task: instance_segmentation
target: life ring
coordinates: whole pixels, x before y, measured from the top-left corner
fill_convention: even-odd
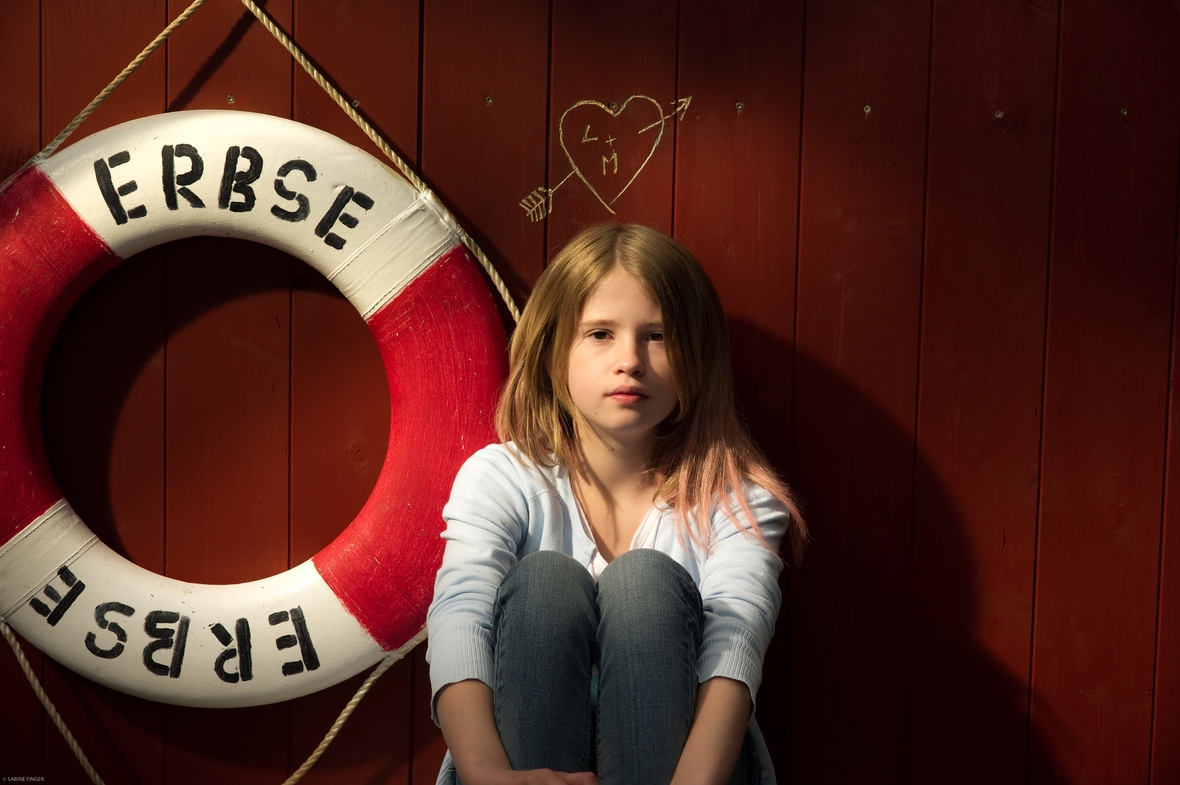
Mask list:
[[[494,439],[490,414],[506,371],[505,338],[495,304],[453,221],[429,194],[421,194],[366,153],[326,133],[282,118],[238,112],[186,111],[139,119],[102,131],[19,173],[0,188],[0,616],[45,654],[84,676],[120,691],[165,703],[214,707],[260,705],[312,693],[355,674],[420,637],[442,551],[440,513],[454,475],[468,455]],[[194,235],[228,236],[259,242],[294,255],[326,275],[363,315],[378,345],[389,382],[392,427],[386,459],[372,495],[350,527],[311,560],[271,578],[235,585],[202,585],[176,581],[139,568],[100,542],[64,499],[48,465],[40,430],[40,383],[48,349],[63,318],[79,295],[113,265],[148,247]]]

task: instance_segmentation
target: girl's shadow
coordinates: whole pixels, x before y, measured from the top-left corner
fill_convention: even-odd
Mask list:
[[[1039,782],[1059,782],[1042,730],[1051,720],[1039,706],[1029,722],[1028,661],[1017,672],[1001,663],[977,637],[983,602],[963,522],[929,462],[917,451],[913,435],[850,383],[826,366],[748,322],[730,322],[739,403],[753,435],[801,499],[813,539],[800,568],[783,572],[784,603],[759,694],[758,715],[782,783],[1009,783],[1025,781],[1026,769]],[[1031,610],[1015,607],[1001,610],[1001,625],[1031,635]]]

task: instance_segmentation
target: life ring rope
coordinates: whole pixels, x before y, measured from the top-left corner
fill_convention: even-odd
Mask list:
[[[503,280],[487,256],[475,241],[442,206],[426,184],[375,129],[369,124],[311,62],[297,45],[251,0],[240,0],[243,4],[395,166],[402,176],[447,217],[461,240],[472,253],[489,278],[514,321],[519,321],[520,312]],[[206,0],[195,0],[142,50],[43,150],[21,169],[33,166],[49,157],[150,55],[164,41],[202,6]],[[336,737],[347,720],[377,680],[408,651],[426,638],[424,627],[413,639],[385,656],[364,681],[344,707],[323,739],[305,761],[282,785],[294,785],[312,768]],[[105,785],[55,707],[25,657],[19,641],[1,613],[0,632],[8,642],[34,692],[88,777],[97,785]],[[365,249],[359,247],[342,268]],[[375,305],[362,315],[367,319],[379,305]],[[383,234],[399,219],[395,218],[379,234]],[[366,245],[376,241],[374,236]]]
[[[143,49],[75,118],[43,149],[28,164],[34,164],[47,158],[122,84],[152,53],[163,42],[204,4],[207,0],[195,0],[190,5]]]
[[[246,7],[312,78],[391,161],[402,175],[420,192],[430,192],[429,186],[414,172],[413,168],[398,155],[388,143],[355,109],[312,63],[300,49],[253,0],[241,0],[242,4]],[[463,241],[487,274],[515,322],[520,319],[520,312],[505,284],[492,263],[476,242],[460,225],[459,232]]]
[[[69,748],[88,776],[95,785],[105,785],[103,781],[89,760],[48,696],[28,661],[18,640],[6,622],[0,622],[0,630],[12,649],[20,667],[49,717],[63,737]]]
[[[287,51],[293,58],[394,165],[399,173],[421,193],[428,194],[437,201],[428,185],[315,66],[293,40],[289,38],[253,0],[240,0],[243,4]],[[195,0],[150,43],[39,153],[26,166],[40,162],[52,154],[149,56],[162,43],[207,0]],[[455,221],[460,238],[472,253],[490,279],[514,321],[519,321],[520,311],[498,271],[474,239]]]

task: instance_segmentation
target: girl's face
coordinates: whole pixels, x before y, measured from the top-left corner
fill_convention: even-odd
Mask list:
[[[571,397],[585,421],[595,433],[617,443],[633,445],[651,441],[656,426],[674,411],[678,399],[664,344],[661,309],[632,275],[617,264],[592,290],[582,310],[569,357],[568,382]]]

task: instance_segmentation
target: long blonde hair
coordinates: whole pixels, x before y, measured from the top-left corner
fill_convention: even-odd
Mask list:
[[[716,291],[695,258],[675,240],[647,226],[604,224],[581,231],[553,258],[532,292],[511,340],[509,377],[495,413],[499,439],[512,443],[535,464],[575,466],[577,445],[575,423],[581,416],[568,389],[568,361],[583,306],[593,289],[617,264],[631,274],[662,309],[664,341],[678,397],[677,407],[658,427],[648,467],[656,485],[656,498],[673,506],[677,530],[702,547],[709,548],[712,531],[708,524],[710,510],[720,508],[737,524],[754,519],[741,490],[743,479],[765,488],[790,511],[789,546],[794,562],[799,560],[808,533],[797,503],[751,439],[736,412],[726,323]],[[764,539],[758,527],[745,524],[755,536]]]

